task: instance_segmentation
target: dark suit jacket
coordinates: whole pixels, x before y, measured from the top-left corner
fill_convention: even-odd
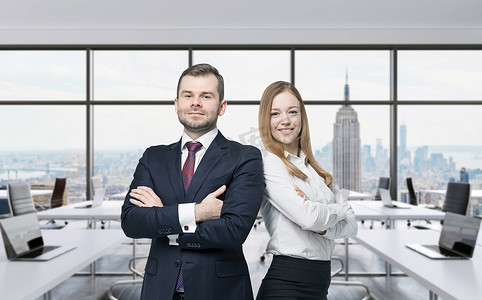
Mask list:
[[[122,228],[127,236],[133,238],[151,238],[152,242],[148,260],[146,265],[141,300],[162,299],[171,300],[173,295],[180,266],[182,262],[185,295],[186,299],[216,300],[221,299],[254,299],[246,262],[242,250],[242,245],[247,237],[256,217],[263,197],[264,181],[261,152],[256,148],[225,139],[222,134],[218,133],[196,170],[186,196],[184,193],[181,172],[181,141],[170,145],[149,147],[144,153],[136,169],[130,190],[140,185],[151,187],[162,200],[164,207],[140,208],[130,203],[127,194],[122,210]],[[183,234],[178,219],[178,203],[200,202],[210,193],[214,191],[224,184],[228,188],[220,198],[224,200],[221,218],[198,223],[194,234]],[[179,246],[170,246],[167,235],[179,234]]]

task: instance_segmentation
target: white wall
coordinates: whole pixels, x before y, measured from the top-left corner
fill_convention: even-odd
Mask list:
[[[217,0],[61,0],[2,0],[0,4],[0,45],[68,45],[72,44],[89,45],[96,44],[178,44],[182,45],[203,44],[430,44],[482,44],[482,2],[477,0],[407,0],[403,1],[381,0],[289,0],[247,0],[239,1]]]

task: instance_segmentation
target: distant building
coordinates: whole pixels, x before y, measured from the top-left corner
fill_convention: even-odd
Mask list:
[[[342,188],[357,191],[361,191],[361,152],[360,129],[356,111],[350,105],[346,104],[339,109],[336,116],[336,121],[334,125],[333,154],[333,174],[335,182]],[[349,96],[348,73],[346,75],[346,82],[344,90],[345,101],[349,101]]]
[[[460,182],[469,183],[469,174],[465,167],[462,167],[460,171]]]
[[[428,146],[421,146],[423,147],[418,147],[415,152],[414,163],[414,168],[417,172],[421,172],[422,171],[427,167],[428,167],[427,163],[428,159]]]

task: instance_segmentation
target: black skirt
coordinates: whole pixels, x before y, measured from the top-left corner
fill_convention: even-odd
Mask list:
[[[306,259],[289,257],[287,256],[275,255],[268,271],[261,285],[257,295],[257,300],[274,299],[296,299],[303,300],[314,299],[321,300],[326,299],[331,279],[331,261],[310,260]]]

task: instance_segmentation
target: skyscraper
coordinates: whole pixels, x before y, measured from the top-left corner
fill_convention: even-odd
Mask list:
[[[361,152],[360,129],[356,111],[350,105],[346,104],[341,107],[337,113],[334,125],[333,154],[333,174],[335,182],[342,188],[360,192],[361,182]],[[348,71],[346,74],[346,83],[344,89],[344,93],[345,101],[349,101]]]

